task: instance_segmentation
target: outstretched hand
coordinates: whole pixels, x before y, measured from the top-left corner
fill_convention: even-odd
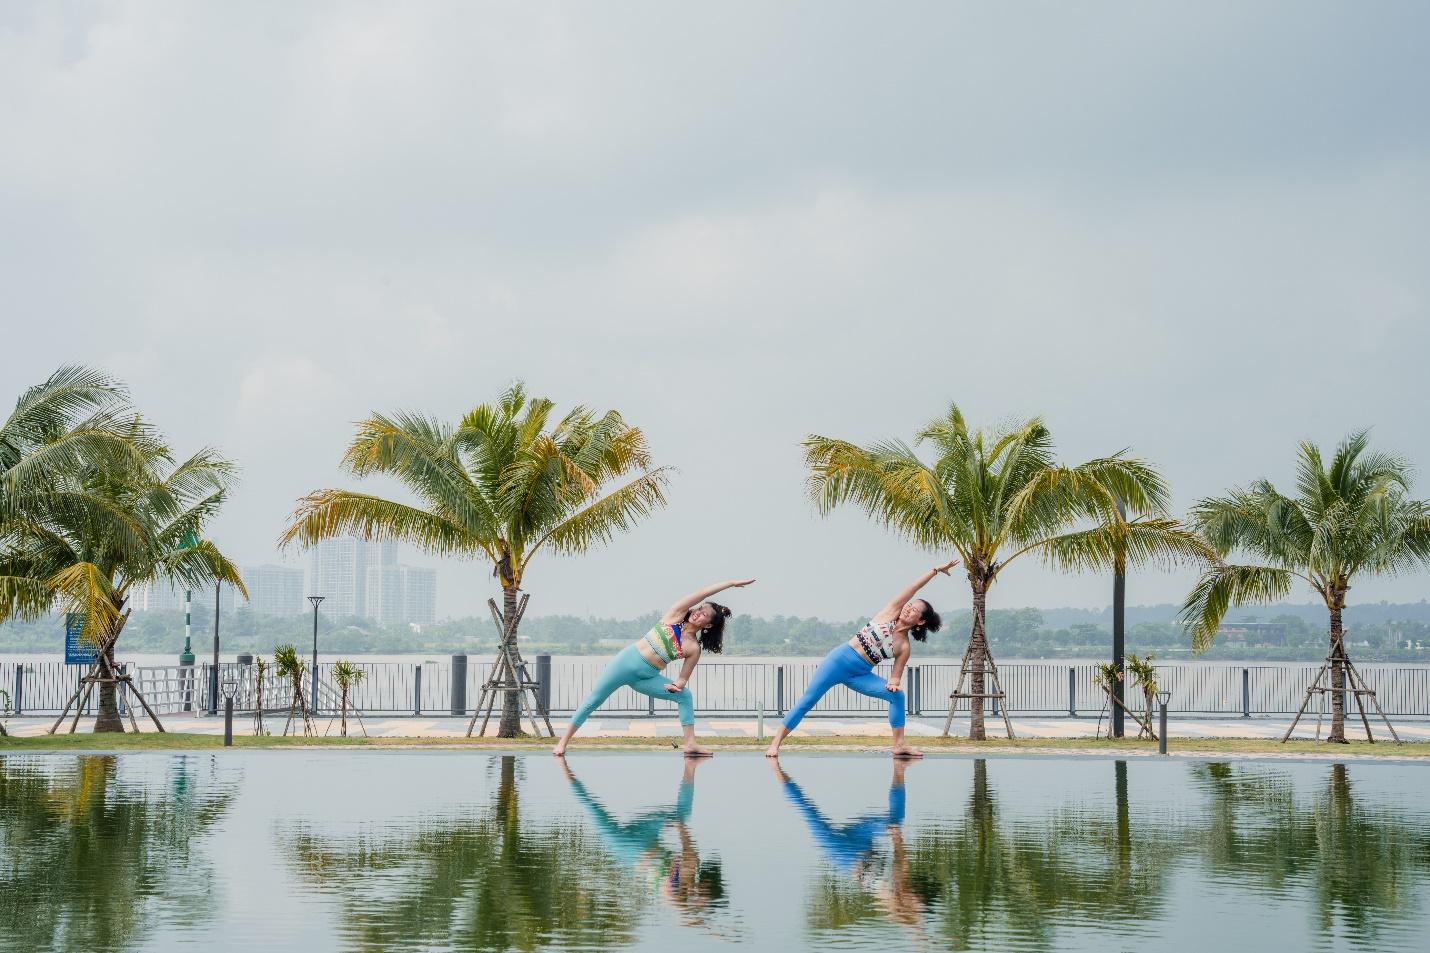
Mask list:
[[[749,579],[741,580],[732,580],[727,586],[731,588],[742,588],[751,584],[757,581],[753,578]]]
[[[934,572],[949,575],[951,570],[959,564],[959,559],[952,559],[946,563],[938,566],[933,567]]]

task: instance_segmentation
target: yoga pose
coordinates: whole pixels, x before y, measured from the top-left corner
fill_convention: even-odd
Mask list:
[[[675,804],[670,808],[644,811],[628,821],[622,821],[611,814],[574,774],[563,759],[560,763],[576,797],[587,811],[609,854],[619,862],[640,874],[662,897],[680,910],[687,925],[702,923],[705,910],[724,904],[723,878],[719,859],[702,861],[687,827],[693,804],[695,771],[702,759],[687,759]],[[673,828],[680,845],[678,851],[667,849],[662,842],[662,834],[668,828]]]
[[[843,824],[836,824],[826,817],[776,761],[772,763],[787,798],[803,817],[813,838],[833,868],[874,894],[879,905],[892,921],[909,926],[917,926],[925,906],[913,887],[907,851],[903,843],[902,830],[906,811],[905,772],[908,760],[895,760],[886,811],[869,813]],[[880,876],[883,866],[876,850],[880,837],[887,832],[892,849],[892,861],[887,878]]]
[[[562,757],[571,739],[592,712],[622,686],[652,697],[672,697],[678,706],[686,754],[704,756],[712,753],[695,742],[693,697],[686,686],[703,650],[718,653],[722,651],[724,622],[731,612],[727,607],[706,601],[709,597],[726,589],[747,586],[756,580],[748,579],[718,583],[690,595],[671,606],[657,624],[642,638],[620,652],[605,669],[586,699],[573,715],[570,723],[553,751],[554,756]],[[663,668],[678,657],[683,660],[679,674],[673,681],[662,676]]]
[[[815,671],[802,698],[789,712],[766,752],[767,757],[777,757],[781,744],[817,702],[834,686],[842,684],[861,694],[886,700],[889,704],[889,721],[893,737],[893,754],[897,757],[922,757],[922,753],[904,744],[905,696],[900,687],[901,678],[911,654],[910,636],[917,641],[926,641],[927,632],[940,630],[941,620],[927,600],[913,597],[938,573],[946,575],[957,563],[956,559],[927,571],[915,583],[895,597],[861,630],[826,656]],[[894,659],[892,674],[885,682],[872,669],[886,659]]]

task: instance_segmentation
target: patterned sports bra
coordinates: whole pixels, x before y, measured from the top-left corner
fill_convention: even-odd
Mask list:
[[[667,665],[681,655],[681,624],[666,625],[658,622],[644,637],[645,642]]]
[[[892,658],[894,653],[893,647],[895,622],[891,620],[883,623],[870,622],[854,636],[867,658],[873,663]]]

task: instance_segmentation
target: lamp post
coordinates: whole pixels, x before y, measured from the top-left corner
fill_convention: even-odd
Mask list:
[[[229,672],[222,681],[222,691],[225,701],[224,747],[233,746],[233,703],[238,685],[235,673]]]
[[[310,707],[315,713],[318,709],[318,658],[317,654],[318,614],[319,606],[326,597],[319,595],[307,596],[313,608],[313,634],[310,688]]]
[[[1167,755],[1167,707],[1171,694],[1170,690],[1159,690],[1154,694],[1159,703],[1159,755]]]

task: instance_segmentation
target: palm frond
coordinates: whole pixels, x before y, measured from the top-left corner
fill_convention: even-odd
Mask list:
[[[1230,565],[1219,563],[1205,570],[1182,606],[1181,617],[1191,636],[1194,650],[1200,652],[1209,647],[1229,607],[1276,602],[1289,593],[1294,576],[1290,570],[1276,566]]]

